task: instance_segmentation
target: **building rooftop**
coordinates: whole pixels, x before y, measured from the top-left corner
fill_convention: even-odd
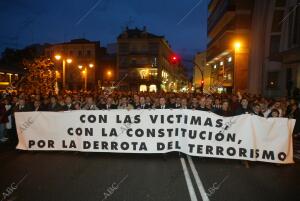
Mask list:
[[[146,27],[144,25],[143,29],[138,29],[137,27],[134,29],[129,29],[127,26],[126,28],[118,37],[118,39],[125,38],[146,38],[144,37],[151,38],[159,38],[164,39],[164,36],[161,36],[150,33],[146,31]]]

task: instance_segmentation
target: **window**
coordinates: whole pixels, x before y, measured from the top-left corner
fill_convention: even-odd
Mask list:
[[[129,51],[129,47],[128,43],[123,43],[119,44],[119,51],[122,55],[123,52],[123,54],[128,52]]]
[[[140,85],[140,92],[146,92],[147,90],[147,86],[145,85]]]
[[[87,57],[91,57],[91,51],[89,50],[87,50]]]
[[[153,84],[149,86],[149,91],[152,92],[156,92],[157,90],[157,86]]]
[[[294,31],[293,38],[293,44],[296,46],[300,46],[300,5],[299,5],[295,11]],[[300,4],[300,2],[299,0],[298,0],[298,4]]]
[[[80,49],[78,52],[78,57],[82,57],[82,51]]]
[[[276,7],[284,7],[286,2],[286,0],[276,0]]]
[[[270,41],[270,45],[269,56],[271,56],[278,53],[279,52],[280,42],[280,35],[272,35]]]
[[[272,32],[281,32],[281,27],[282,23],[279,22],[284,18],[284,10],[275,10],[273,17],[272,28]]]

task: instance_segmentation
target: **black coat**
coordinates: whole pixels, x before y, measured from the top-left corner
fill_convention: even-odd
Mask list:
[[[109,106],[106,104],[101,104],[100,106],[99,104],[99,109],[104,110],[106,110],[117,109],[117,105],[113,104],[109,105]]]

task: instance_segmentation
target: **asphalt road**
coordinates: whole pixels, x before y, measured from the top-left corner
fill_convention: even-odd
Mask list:
[[[295,154],[295,165],[280,165],[258,162],[249,162],[249,169],[239,160],[230,160],[194,157],[190,157],[176,152],[165,154],[121,154],[66,152],[38,152],[18,151],[7,145],[0,145],[0,201],[105,201],[198,201],[202,200],[207,201],[295,201],[300,200],[300,152]],[[300,150],[298,141],[294,148]]]

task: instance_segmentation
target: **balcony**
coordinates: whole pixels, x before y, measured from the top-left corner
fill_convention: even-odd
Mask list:
[[[225,14],[226,12],[231,11],[235,11],[235,6],[232,0],[224,0],[222,1],[221,1],[217,8],[211,13],[208,19],[208,25],[207,23],[208,29],[208,34],[211,31],[218,22]]]

